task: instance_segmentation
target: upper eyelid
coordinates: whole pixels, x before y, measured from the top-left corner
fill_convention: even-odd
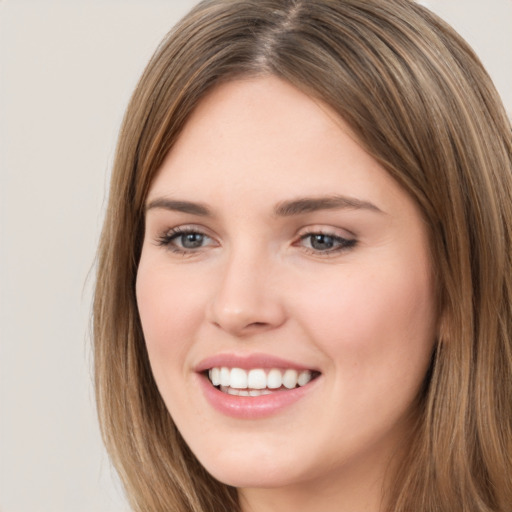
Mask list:
[[[168,235],[184,233],[191,233],[189,232],[198,233],[207,236],[211,238],[214,236],[210,230],[202,226],[197,225],[192,223],[193,224],[182,224],[164,229],[160,231],[161,235]]]
[[[302,228],[297,231],[297,236],[301,237],[317,233],[346,239],[354,239],[358,237],[354,232],[349,230],[345,228],[330,226],[315,225],[311,225]]]

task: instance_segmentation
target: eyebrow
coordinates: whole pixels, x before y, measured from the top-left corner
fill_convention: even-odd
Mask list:
[[[383,213],[385,213],[371,202],[366,201],[346,196],[338,195],[330,195],[332,196],[311,197],[307,197],[281,202],[277,204],[274,210],[275,215],[285,217],[299,215],[313,212],[321,210],[348,209],[353,209],[357,210],[362,209]]]
[[[311,197],[305,197],[279,202],[274,209],[274,215],[280,217],[289,217],[313,212],[323,210],[348,209],[363,209],[383,213],[382,210],[370,202],[346,196],[336,195],[331,196]],[[205,204],[182,200],[177,200],[166,198],[158,198],[149,202],[145,208],[146,212],[152,209],[163,209],[185,213],[205,217],[212,216],[212,212]]]
[[[206,205],[199,203],[181,200],[174,200],[166,198],[158,198],[148,203],[145,209],[146,211],[158,208],[163,209],[201,216],[212,216],[210,209]]]

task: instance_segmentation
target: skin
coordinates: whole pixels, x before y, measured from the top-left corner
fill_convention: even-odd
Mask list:
[[[147,200],[146,231],[137,280],[137,300],[154,377],[168,409],[188,445],[211,474],[219,480],[239,488],[244,511],[381,511],[386,472],[399,453],[410,425],[414,402],[429,366],[436,330],[434,291],[426,227],[414,202],[375,160],[361,148],[346,125],[328,107],[273,76],[228,82],[213,90],[198,106],[152,183]],[[204,397],[195,368],[205,358],[222,353],[240,355],[266,353],[321,372],[301,399],[264,419],[231,418],[215,410]],[[307,197],[317,198],[338,195],[364,202],[363,207],[324,208],[295,214],[277,215],[275,209],[286,201]],[[166,200],[189,201],[207,206],[210,215],[178,211],[162,206]],[[183,250],[184,237],[177,235],[170,241],[169,231],[177,227],[205,235],[197,248]],[[340,243],[313,245],[312,232],[356,241],[339,250]]]

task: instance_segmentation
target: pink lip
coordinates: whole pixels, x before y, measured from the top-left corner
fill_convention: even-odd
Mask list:
[[[292,368],[298,370],[315,370],[315,368],[308,367],[297,363],[266,354],[262,354],[256,353],[244,355],[225,353],[227,354],[219,354],[205,359],[200,362],[195,369],[196,372],[200,373],[215,367],[225,367],[247,369],[258,368],[267,369],[276,368],[285,369]]]
[[[263,395],[254,397],[234,396],[223,392],[214,387],[206,376],[202,374],[198,374],[202,390],[206,399],[214,409],[223,414],[232,417],[242,419],[261,419],[278,413],[287,407],[306,397],[316,386],[319,379],[318,377],[306,385],[289,390],[279,390],[267,395]]]
[[[256,353],[245,355],[226,353],[206,358],[199,363],[195,369],[198,375],[200,385],[207,401],[214,409],[225,415],[242,419],[255,419],[264,418],[278,413],[283,409],[304,398],[313,390],[320,379],[316,378],[306,385],[295,389],[274,391],[270,394],[253,397],[235,396],[222,392],[212,385],[205,372],[210,369],[216,367],[241,368],[246,370],[256,368],[269,369],[274,368],[285,369],[292,368],[298,370],[316,370],[313,368],[274,356]]]

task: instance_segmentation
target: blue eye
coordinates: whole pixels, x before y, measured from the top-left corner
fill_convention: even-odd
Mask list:
[[[174,252],[181,253],[190,253],[196,250],[212,244],[212,239],[203,233],[196,230],[190,229],[175,228],[161,236],[158,240],[159,245],[167,247]]]
[[[302,236],[300,240],[303,242],[304,247],[314,253],[333,253],[342,251],[353,247],[357,244],[357,239],[347,239],[333,234],[317,233],[309,233]]]
[[[205,236],[200,233],[189,232],[191,233],[184,233],[175,235],[175,236],[172,240],[179,243],[180,246],[185,249],[195,249],[200,247],[203,245]]]

